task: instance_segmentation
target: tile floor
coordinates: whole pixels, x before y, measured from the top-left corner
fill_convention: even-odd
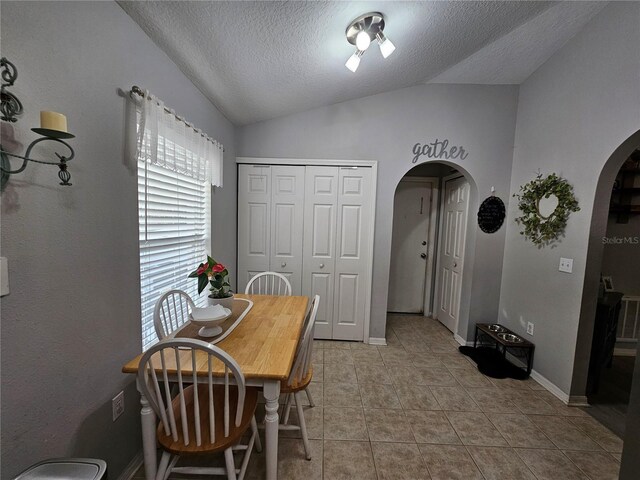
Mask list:
[[[582,479],[600,480],[617,479],[622,441],[581,409],[568,407],[534,381],[498,380],[482,376],[471,361],[459,353],[451,333],[435,321],[414,316],[390,315],[388,320],[387,347],[376,347],[359,343],[316,341],[314,345],[314,380],[310,389],[317,407],[304,410],[314,458],[305,461],[303,446],[297,432],[281,432],[279,447],[279,479],[374,480],[454,480],[516,480],[520,479],[559,480]],[[264,453],[253,452],[247,475],[248,479],[264,479]],[[143,478],[141,470],[135,477]],[[292,422],[297,420],[293,411]]]

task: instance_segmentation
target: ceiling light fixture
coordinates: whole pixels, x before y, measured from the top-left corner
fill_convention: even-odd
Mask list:
[[[346,67],[353,72],[357,70],[362,56],[369,47],[372,41],[376,39],[379,45],[383,58],[387,58],[395,50],[395,46],[383,33],[385,22],[383,14],[376,12],[371,12],[360,16],[352,21],[346,29],[346,36],[349,43],[356,46],[356,52],[349,58],[345,64]]]

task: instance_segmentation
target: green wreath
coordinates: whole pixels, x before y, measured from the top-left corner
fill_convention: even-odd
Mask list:
[[[549,245],[558,239],[564,232],[570,213],[579,211],[578,202],[573,193],[573,187],[564,179],[553,173],[544,178],[540,174],[532,181],[520,187],[520,192],[512,195],[518,199],[518,206],[523,214],[514,220],[524,228],[520,233],[530,240],[539,247]],[[548,217],[544,217],[539,210],[539,202],[543,197],[548,198],[552,195],[556,196],[558,200],[556,208]]]

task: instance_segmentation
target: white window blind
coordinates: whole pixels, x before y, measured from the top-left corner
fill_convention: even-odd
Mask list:
[[[155,331],[153,318],[155,305],[161,294],[171,289],[179,289],[187,292],[198,306],[205,306],[208,289],[197,295],[197,279],[187,277],[205,259],[210,250],[210,214],[212,175],[221,174],[222,146],[216,142],[206,139],[172,112],[165,111],[163,103],[145,92],[145,99],[138,123],[137,165],[138,169],[138,197],[142,343],[143,352],[158,341]]]
[[[197,290],[197,279],[187,277],[205,258],[210,250],[210,184],[205,181],[199,181],[185,175],[139,160],[138,165],[138,200],[139,222],[142,341],[144,351],[157,341],[153,317],[155,304],[160,295],[167,290],[175,288],[187,292],[198,306],[205,306],[206,290],[199,296]]]

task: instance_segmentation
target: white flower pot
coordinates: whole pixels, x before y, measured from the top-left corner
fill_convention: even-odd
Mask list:
[[[215,305],[220,305],[226,308],[231,309],[232,309],[233,300],[234,298],[232,293],[231,296],[224,298],[213,298],[210,296],[208,296],[208,305],[212,306]]]

